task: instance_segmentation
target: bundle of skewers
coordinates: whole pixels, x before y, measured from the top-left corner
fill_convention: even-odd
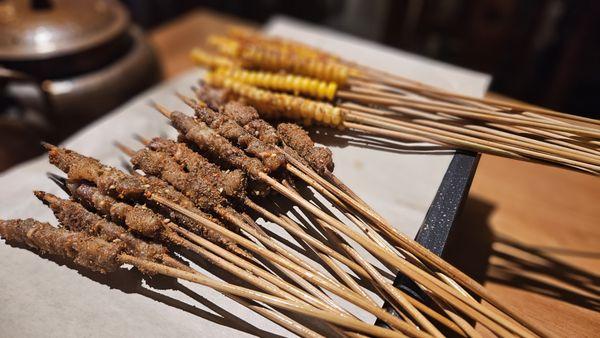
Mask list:
[[[110,273],[131,264],[144,274],[169,276],[212,288],[298,335],[309,337],[333,336],[440,337],[449,334],[468,337],[481,335],[474,328],[478,323],[499,336],[543,336],[541,331],[510,311],[481,285],[397,230],[363,201],[332,172],[334,167],[331,150],[315,144],[301,126],[288,123],[273,125],[260,118],[256,108],[214,90],[199,90],[194,97],[177,94],[190,108],[194,115],[172,110],[157,103],[152,106],[166,117],[179,134],[176,140],[131,135],[142,144],[139,150],[117,144],[118,148],[131,159],[131,171],[123,171],[71,150],[47,144],[49,161],[65,174],[50,176],[70,197],[66,199],[37,190],[34,194],[54,212],[59,225],[55,226],[30,219],[0,221],[0,236],[10,243],[24,244],[42,253],[66,257],[80,266],[104,273]],[[237,278],[237,282],[206,275],[185,262],[189,252],[202,257],[208,264]],[[259,219],[284,230],[314,254],[311,260],[260,224]],[[392,286],[395,273],[400,273],[416,283],[421,298]],[[359,319],[351,308],[369,312],[386,325],[377,326]],[[387,312],[379,306],[378,297],[388,302],[397,314]],[[384,265],[394,272],[390,277],[380,270]],[[290,217],[289,207],[302,216]]]
[[[266,118],[298,120],[307,125],[316,124],[356,131],[380,137],[411,142],[426,142],[448,147],[561,166],[596,175],[600,174],[600,121],[506,100],[465,96],[351,62],[326,52],[294,41],[266,36],[258,32],[234,28],[224,35],[210,37],[207,42],[212,50],[194,49],[191,54],[197,64],[209,69],[204,85],[224,89],[231,95],[256,106]]]

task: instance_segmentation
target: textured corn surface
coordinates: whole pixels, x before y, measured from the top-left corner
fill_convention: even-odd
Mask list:
[[[217,72],[210,72],[205,79],[211,85],[228,89],[237,95],[247,100],[259,110],[262,114],[272,118],[283,117],[302,121],[306,126],[314,123],[338,127],[342,127],[343,123],[343,111],[339,108],[327,103],[311,100],[296,96],[281,93],[277,93],[266,90],[241,82]]]

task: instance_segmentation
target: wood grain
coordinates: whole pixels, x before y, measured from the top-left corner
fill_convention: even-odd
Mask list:
[[[516,312],[539,323],[553,336],[593,337],[600,332],[600,239],[600,179],[568,170],[487,155],[483,154],[469,196],[455,232],[456,239],[446,252],[445,257],[470,274],[478,278]],[[150,38],[161,60],[165,76],[171,77],[193,66],[188,54],[192,47],[201,46],[208,35],[222,31],[231,24],[255,26],[241,20],[206,11],[196,11],[152,31]]]

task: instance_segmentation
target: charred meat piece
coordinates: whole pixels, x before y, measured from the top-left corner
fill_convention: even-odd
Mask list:
[[[262,162],[257,159],[246,156],[242,150],[234,146],[228,141],[210,128],[203,122],[197,120],[180,112],[176,111],[171,114],[172,123],[175,128],[185,135],[185,138],[192,142],[202,150],[218,158],[222,161],[247,173],[253,178],[258,179],[261,173],[265,173],[267,171]]]
[[[280,123],[277,128],[277,130],[283,142],[296,151],[300,156],[306,160],[315,171],[322,175],[327,171],[332,171],[334,167],[331,151],[327,148],[323,147],[315,147],[314,143],[305,130],[296,124],[286,123]]]
[[[197,174],[204,178],[207,182],[212,183],[214,187],[228,197],[244,198],[247,184],[245,175],[241,170],[223,171],[217,166],[190,148],[184,143],[174,141],[162,138],[155,138],[147,145],[150,149],[170,155],[175,161],[184,166],[185,171]]]
[[[69,150],[48,145],[50,162],[56,165],[68,175],[69,181],[76,182],[81,180],[94,183],[102,193],[120,199],[125,199],[136,202],[146,202],[146,193],[156,194],[172,202],[176,203],[213,222],[223,226],[218,220],[195,207],[192,201],[167,183],[152,176],[147,177],[137,174],[129,175],[109,166],[104,166],[98,161]],[[178,224],[183,225],[196,232],[212,242],[222,245],[231,251],[239,254],[244,252],[232,241],[188,218],[171,210],[150,203],[151,207],[155,208],[163,213],[168,214],[171,219],[177,220]],[[229,230],[236,231],[234,227]]]
[[[132,231],[148,238],[156,238],[165,229],[163,225],[164,218],[145,207],[140,205],[136,205],[132,206],[126,203],[120,202],[113,198],[103,194],[95,187],[85,184],[74,184],[72,183],[67,185],[72,197],[87,208],[95,210],[100,214],[109,218],[114,222],[127,225],[126,226]]]
[[[63,229],[56,228],[47,223],[42,223],[29,218],[24,220],[0,220],[0,235],[8,241],[27,244],[29,246],[35,248],[44,253],[73,259],[75,263],[95,271],[103,273],[111,272],[117,270],[121,264],[118,259],[120,254],[124,253],[125,249],[124,243],[120,242],[115,242],[111,243],[99,238],[92,237],[82,232],[70,231]]]
[[[128,253],[137,257],[157,262],[161,261],[163,256],[167,254],[168,250],[164,246],[154,243],[149,243],[136,237],[127,231],[122,227],[103,218],[89,211],[78,203],[71,201],[59,198],[52,194],[36,191],[35,194],[40,200],[50,207],[61,224],[66,228],[72,231],[79,231],[88,233],[92,236],[96,236],[108,242],[114,242],[116,241],[125,243]]]
[[[134,154],[131,158],[131,162],[134,166],[134,168],[143,170],[146,174],[158,177],[172,185],[178,190],[182,192],[198,206],[203,209],[208,210],[214,209],[216,205],[222,204],[225,202],[222,196],[211,186],[201,179],[199,180],[196,175],[189,174],[182,169],[174,159],[164,153],[153,151],[149,149],[141,149]]]
[[[241,124],[224,113],[222,114],[207,107],[198,107],[195,111],[197,117],[222,136],[231,142],[238,144],[239,147],[244,149],[249,154],[260,159],[268,172],[273,172],[285,166],[286,162],[285,158],[279,150],[273,146],[265,143],[261,141],[243,128]],[[256,116],[241,116],[243,120],[258,117],[257,113]],[[243,107],[250,107],[248,106],[240,106]]]

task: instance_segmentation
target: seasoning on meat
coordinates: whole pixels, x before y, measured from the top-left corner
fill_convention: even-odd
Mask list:
[[[334,167],[331,150],[324,147],[315,147],[314,143],[305,130],[301,127],[295,124],[287,123],[280,123],[277,128],[277,130],[281,138],[287,145],[293,149],[310,164],[310,166],[320,174],[323,174],[327,171],[332,171]]]
[[[105,166],[95,159],[87,157],[70,150],[53,146],[47,144],[50,162],[65,172],[71,182],[85,181],[94,183],[102,193],[119,199],[146,202],[145,193],[155,194],[184,207],[203,217],[223,226],[220,221],[196,208],[191,200],[165,182],[155,177],[136,174],[128,175],[117,169],[109,166]],[[246,254],[235,243],[219,234],[184,216],[171,210],[155,205],[151,205],[161,211],[168,214],[171,219],[177,220],[178,224],[183,225],[193,230],[212,242],[222,245],[231,251],[240,254]],[[237,231],[236,227],[228,229]]]
[[[26,219],[22,220],[0,220],[0,236],[11,242],[23,243],[44,253],[73,259],[74,262],[97,272],[106,273],[117,270],[121,264],[118,259],[119,255],[125,252],[125,245],[121,242],[108,242],[102,239],[90,236],[82,232],[72,231],[56,228],[47,223],[42,223],[32,219]]]
[[[241,125],[246,124],[259,116],[253,108],[251,110],[254,114],[248,113],[249,109],[241,109],[244,107],[251,107],[242,105],[238,103],[230,102],[225,106],[224,110],[234,103],[236,108],[231,108],[229,114],[225,113],[219,113],[207,107],[195,106],[195,112],[197,117],[216,132],[231,142],[235,143],[249,154],[260,159],[268,172],[273,172],[285,166],[286,162],[285,158],[281,151],[273,146],[263,142],[244,129]],[[240,114],[236,116],[241,121],[239,122],[229,116],[233,114]],[[232,112],[237,109],[237,113]]]
[[[245,194],[247,184],[246,175],[239,169],[224,171],[190,148],[184,143],[161,138],[155,138],[147,145],[150,149],[168,154],[176,161],[183,166],[186,171],[195,173],[204,178],[207,182],[212,183],[216,189],[221,190],[224,195],[230,197],[242,198]]]
[[[192,142],[202,150],[220,159],[230,165],[246,172],[255,179],[259,178],[261,173],[268,172],[262,163],[257,159],[246,156],[242,150],[234,146],[228,141],[210,128],[206,124],[178,111],[174,111],[171,115],[171,120],[174,127],[186,136],[184,137]]]
[[[163,225],[164,218],[145,207],[137,204],[133,206],[126,203],[120,202],[115,199],[100,192],[97,188],[87,184],[77,184],[71,183],[67,185],[72,197],[87,208],[95,210],[101,215],[108,217],[115,223],[125,224],[132,231],[148,238],[156,238],[159,233],[165,229]]]
[[[54,195],[36,190],[35,194],[40,200],[50,207],[61,224],[69,230],[85,232],[92,236],[95,236],[109,242],[119,241],[125,243],[128,253],[135,256],[149,260],[159,262],[168,251],[165,247],[159,244],[147,242],[137,238],[122,227],[103,218],[89,211],[78,203],[68,200],[61,199]]]

